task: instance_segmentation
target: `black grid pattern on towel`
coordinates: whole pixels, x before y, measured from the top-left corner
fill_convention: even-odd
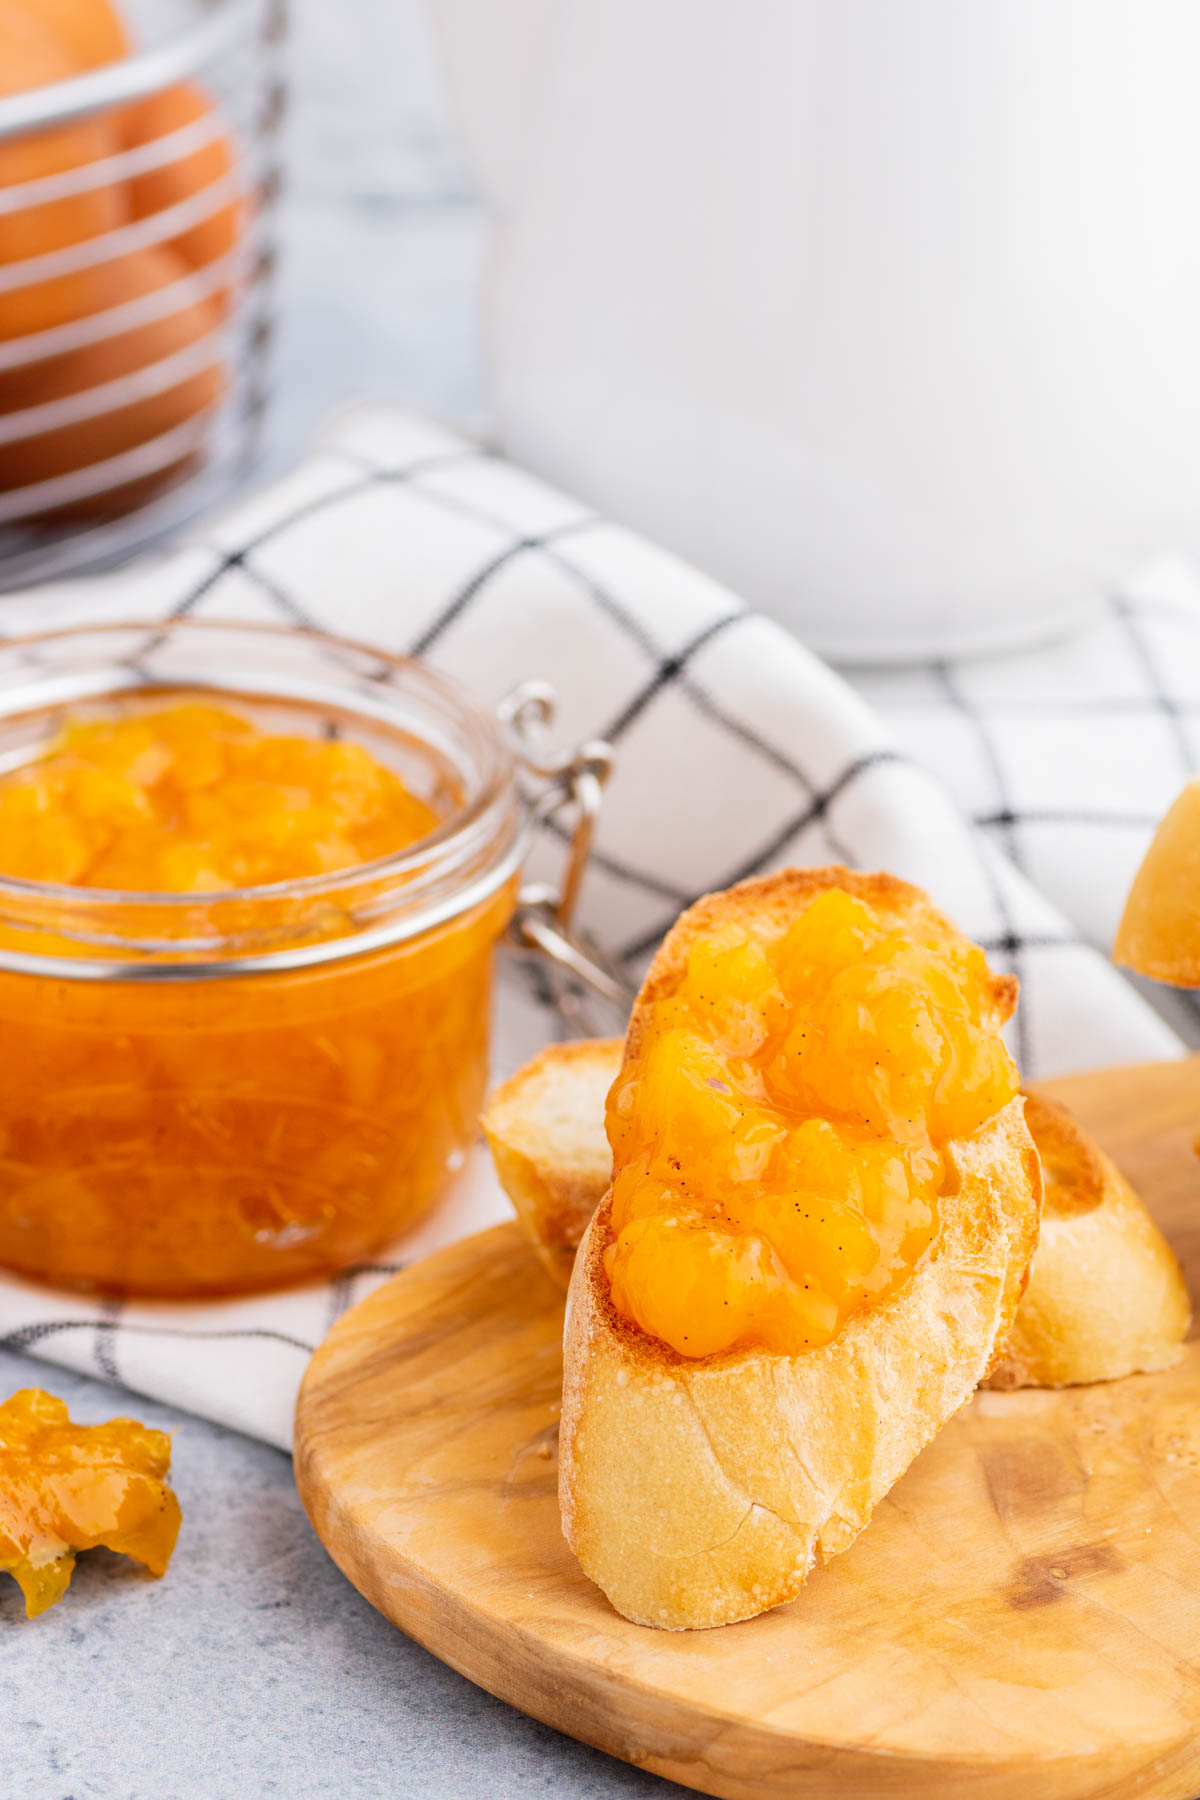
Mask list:
[[[706,884],[723,887],[785,862],[791,845],[807,827],[822,821],[833,855],[853,865],[853,848],[840,841],[828,816],[832,805],[850,785],[877,765],[899,758],[889,745],[851,759],[829,780],[817,781],[779,744],[758,733],[749,722],[733,718],[689,668],[697,654],[749,616],[737,606],[705,625],[680,647],[664,654],[645,622],[614,592],[571,560],[562,540],[596,523],[587,512],[545,533],[512,532],[509,523],[487,507],[431,489],[423,478],[442,470],[490,460],[482,451],[462,450],[422,457],[398,467],[375,464],[359,455],[347,456],[357,474],[343,485],[305,501],[219,555],[213,567],[169,607],[171,618],[194,614],[203,601],[210,616],[220,616],[222,584],[233,571],[248,577],[282,620],[315,629],[339,630],[336,601],[326,611],[288,588],[261,566],[260,553],[312,519],[349,507],[362,494],[381,487],[404,487],[435,511],[445,511],[505,533],[507,540],[444,599],[435,613],[395,646],[412,655],[428,656],[499,575],[524,555],[541,555],[569,579],[583,602],[600,610],[645,658],[645,678],[612,716],[589,728],[618,747],[630,728],[667,689],[675,688],[738,749],[782,774],[795,786],[797,802],[756,849]],[[652,924],[615,948],[619,957],[636,967],[695,893],[607,853],[601,842],[595,862],[621,883],[669,903]]]
[[[162,603],[145,618],[151,642],[156,618],[266,618],[376,641],[382,648],[426,656],[492,700],[524,675],[563,675],[573,694],[563,724],[573,738],[605,734],[628,759],[623,785],[614,783],[594,856],[592,930],[635,973],[680,910],[698,894],[795,861],[877,865],[871,820],[895,810],[897,781],[918,808],[928,774],[945,778],[977,830],[959,822],[953,854],[971,865],[979,912],[959,922],[1034,990],[1077,968],[1088,924],[1056,915],[1037,893],[1039,833],[1083,829],[1143,841],[1162,809],[1162,787],[1194,771],[1193,719],[1200,730],[1200,617],[1171,622],[1195,635],[1195,671],[1176,670],[1154,639],[1162,607],[1114,600],[1109,623],[1120,638],[1121,681],[1111,699],[1071,690],[1041,699],[1017,678],[988,696],[968,665],[931,664],[917,679],[883,673],[860,684],[897,728],[835,719],[827,690],[812,721],[803,710],[812,665],[796,669],[794,705],[782,704],[764,662],[760,687],[729,675],[761,621],[697,576],[682,577],[649,547],[488,457],[439,433],[392,461],[352,442],[332,442],[320,455],[325,478],[225,526],[194,542],[175,562],[187,575],[164,572]],[[1097,796],[1093,771],[1081,768],[1077,793],[1040,792],[1014,758],[1022,734],[1041,718],[1136,727],[1156,721],[1170,758],[1170,775],[1138,795]],[[107,1379],[145,1385],[122,1366],[122,1344],[149,1337],[229,1340],[294,1349],[299,1368],[312,1346],[308,1335],[253,1322],[227,1329],[150,1326],[116,1302],[19,1325],[0,1337],[0,1348],[41,1351],[70,1334],[90,1333],[92,1369]],[[679,741],[688,752],[671,777],[686,818],[638,813],[638,781]],[[524,643],[519,666],[504,666],[505,645],[528,595],[538,594],[558,670],[536,666],[541,644]],[[355,611],[354,551],[359,530],[388,561],[389,581],[369,617]],[[328,1284],[312,1341],[370,1284],[401,1265],[383,1262],[348,1271]],[[674,828],[690,844],[707,834],[722,854],[663,859],[659,844]],[[40,609],[16,596],[0,601],[0,623],[22,632],[42,624]],[[525,970],[553,1037],[552,987],[534,966]],[[1038,1046],[1027,1022],[1018,1046],[1025,1066],[1037,1072]],[[768,662],[796,654],[781,635],[764,654]],[[935,744],[913,722],[933,719],[944,738]],[[344,578],[328,552],[330,543],[345,551]]]
[[[1107,952],[1132,875],[1159,820],[1184,784],[1200,772],[1200,601],[1190,579],[1167,567],[1125,593],[1112,595],[1074,643],[969,664],[931,665],[928,671],[870,671],[862,683],[868,696],[889,719],[904,746],[950,787],[966,818],[1028,879],[1068,911],[1078,939]],[[1075,892],[1055,892],[1055,878],[1074,856],[1087,877]],[[1200,1000],[1177,994],[1171,1017],[1191,1009],[1200,1035]],[[1029,936],[1017,931],[1015,967]]]
[[[1007,793],[1003,769],[983,716],[973,711],[967,702],[950,664],[941,661],[934,668],[935,677],[948,705],[968,720],[976,735],[987,772],[994,783],[999,811],[997,816],[1013,826],[1015,819]],[[995,870],[988,867],[989,882],[996,910],[1003,923],[1003,931],[995,942],[1010,971],[1021,982],[1024,970],[1022,954],[1024,945],[1003,886]],[[1023,1068],[1029,1065],[1031,1049],[1024,1011],[1018,1007],[1015,1019],[1018,1064]],[[1013,835],[1005,843],[1006,852],[1019,867],[1017,839]]]

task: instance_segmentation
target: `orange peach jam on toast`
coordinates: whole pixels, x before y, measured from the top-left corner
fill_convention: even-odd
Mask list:
[[[0,780],[0,873],[27,880],[96,888],[179,893],[217,892],[293,880],[350,868],[399,851],[437,828],[437,815],[361,745],[259,730],[247,717],[201,701],[187,701],[99,720],[71,719],[43,755]]]
[[[61,1599],[70,1582],[77,1551],[103,1545],[142,1564],[156,1577],[165,1573],[180,1528],[180,1505],[165,1480],[170,1460],[170,1438],[125,1417],[90,1427],[72,1424],[65,1403],[40,1389],[25,1389],[0,1405],[0,1570],[12,1574],[23,1592],[28,1617],[36,1616]]]
[[[687,1358],[755,1347],[790,1355],[828,1343],[851,1314],[892,1293],[905,1282],[936,1236],[946,1142],[969,1137],[1017,1095],[1019,1075],[998,1033],[1013,1006],[1015,983],[988,970],[983,953],[930,910],[890,918],[886,885],[876,903],[836,887],[817,894],[790,923],[716,921],[693,937],[681,978],[644,997],[642,1016],[607,1104],[607,1129],[613,1153],[612,1238],[604,1255],[614,1306],[623,1317]]]

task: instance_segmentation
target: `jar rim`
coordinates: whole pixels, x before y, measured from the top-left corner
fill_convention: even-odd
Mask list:
[[[226,912],[290,900],[318,903],[363,885],[395,883],[407,902],[429,900],[400,922],[265,955],[215,958],[214,973],[225,977],[363,953],[379,944],[416,935],[477,903],[504,884],[523,859],[527,825],[518,802],[515,758],[497,720],[461,683],[417,659],[314,627],[183,616],[158,620],[104,620],[8,638],[0,646],[0,722],[46,709],[107,700],[119,703],[173,692],[318,705],[335,694],[272,667],[215,680],[211,672],[157,680],[115,655],[65,677],[33,669],[29,680],[5,689],[5,666],[92,641],[115,646],[123,635],[145,636],[156,650],[167,639],[198,644],[226,635],[247,644],[312,648],[328,658],[331,667],[359,659],[373,671],[355,670],[350,695],[336,696],[340,710],[369,724],[399,726],[383,700],[370,703],[370,689],[397,702],[404,682],[411,702],[437,706],[464,736],[463,754],[472,758],[476,790],[433,831],[393,853],[336,870],[253,886],[188,893],[104,888],[36,881],[0,873],[0,906],[56,906],[101,920],[132,911],[178,918],[191,911]],[[198,964],[176,960],[187,939],[143,944],[99,936],[89,941],[168,952],[176,961],[135,965],[138,976],[165,979],[196,975]],[[0,967],[44,972],[48,960],[58,974],[85,977],[92,966],[74,957],[34,958],[0,948]],[[446,893],[456,869],[467,876],[461,897]],[[422,892],[421,870],[436,877],[437,892]],[[434,739],[413,728],[405,734],[434,748]],[[102,973],[111,979],[115,965],[106,961]]]

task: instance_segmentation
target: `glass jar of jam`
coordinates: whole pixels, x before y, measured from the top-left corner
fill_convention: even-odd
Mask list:
[[[0,652],[0,779],[33,780],[67,734],[144,715],[149,739],[173,717],[203,738],[207,713],[235,714],[247,732],[352,745],[399,782],[430,829],[391,853],[330,869],[248,885],[207,886],[204,856],[190,865],[189,891],[143,891],[133,863],[120,886],[30,879],[0,868],[0,1265],[48,1282],[122,1294],[200,1296],[270,1288],[355,1263],[408,1226],[439,1198],[472,1143],[486,1079],[493,951],[513,912],[530,817],[518,789],[516,759],[498,721],[426,666],[314,632],[185,621],[78,629],[10,643]],[[294,826],[285,753],[279,753],[283,836]],[[226,781],[215,788],[226,832],[242,789]],[[163,848],[150,831],[139,852],[158,880]],[[102,818],[109,791],[101,786],[87,796]]]

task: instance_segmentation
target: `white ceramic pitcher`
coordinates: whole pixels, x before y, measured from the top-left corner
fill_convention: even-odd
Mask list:
[[[496,222],[486,318],[495,408],[505,448],[517,458],[689,556],[836,658],[895,658],[999,647],[1058,631],[1152,549],[1200,547],[1200,12],[1198,0],[428,0],[464,139]]]

